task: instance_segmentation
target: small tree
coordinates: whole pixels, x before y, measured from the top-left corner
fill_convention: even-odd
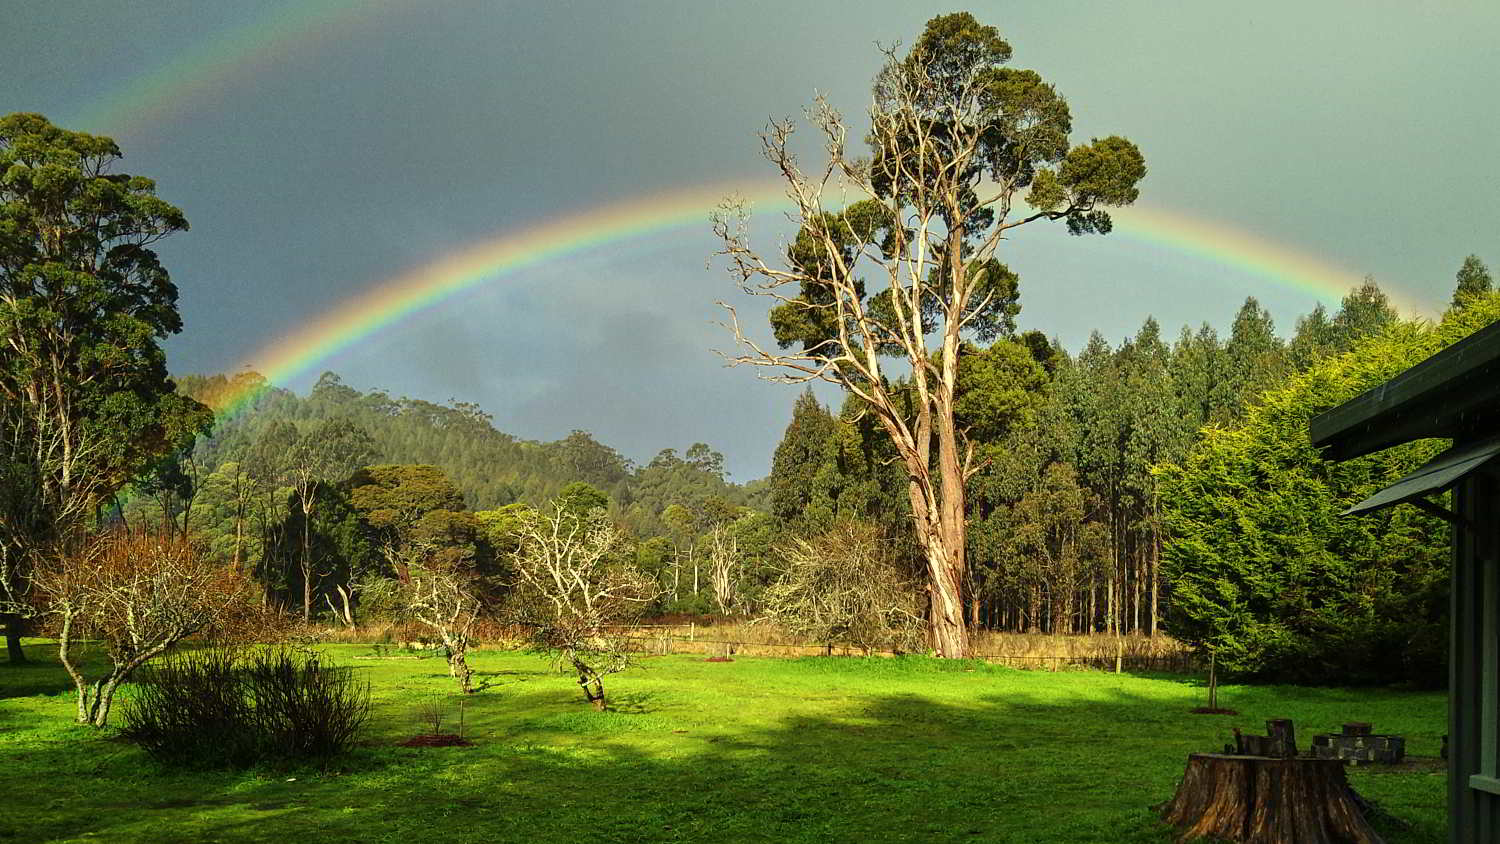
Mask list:
[[[359,587],[362,592],[382,603],[394,603],[399,615],[421,624],[436,633],[443,645],[450,673],[459,683],[464,694],[473,693],[472,670],[467,663],[467,653],[473,645],[473,630],[484,610],[479,577],[471,570],[441,558],[423,557],[408,562],[405,579],[397,580],[374,578]]]
[[[1466,257],[1456,275],[1456,284],[1451,303],[1452,308],[1463,307],[1469,299],[1488,293],[1493,289],[1493,280],[1487,267],[1479,257],[1472,254]]]
[[[285,474],[300,506],[303,526],[300,564],[303,622],[310,622],[316,572],[310,545],[313,508],[320,484],[345,480],[358,468],[377,456],[374,444],[367,432],[346,420],[328,419],[300,435],[285,457]]]
[[[769,618],[794,634],[829,646],[848,645],[871,651],[888,647],[899,652],[920,648],[924,627],[920,589],[898,565],[888,545],[873,525],[843,520],[827,532],[809,539],[795,538],[782,549],[784,564],[780,575],[762,597]]]
[[[577,681],[587,700],[601,711],[606,707],[602,677],[628,668],[634,649],[633,641],[620,630],[638,619],[643,609],[662,593],[655,581],[629,563],[631,556],[624,537],[601,508],[580,516],[558,505],[546,511],[525,513],[519,526],[520,546],[514,554],[515,589],[512,598],[512,617],[526,629],[528,642],[534,650],[552,656],[558,667],[569,666],[577,675]]]
[[[192,635],[231,635],[243,631],[245,623],[256,616],[253,585],[240,571],[219,565],[196,552],[186,538],[117,533],[99,538],[79,555],[39,567],[34,579],[45,601],[45,612],[54,620],[59,644],[59,658],[77,688],[77,722],[98,727],[106,726],[115,690],[143,665]],[[89,681],[76,658],[75,647],[90,639],[104,649],[110,666],[99,676]]]

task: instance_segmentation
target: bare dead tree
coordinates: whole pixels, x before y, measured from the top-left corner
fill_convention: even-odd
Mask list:
[[[581,517],[558,507],[546,512],[531,512],[524,515],[519,532],[520,546],[512,558],[515,580],[510,616],[527,630],[527,639],[533,650],[550,655],[559,668],[571,668],[587,700],[598,710],[606,709],[603,677],[627,669],[637,648],[626,629],[661,592],[656,582],[629,563],[625,538],[601,508]]]
[[[783,561],[780,574],[762,597],[768,618],[794,635],[832,647],[840,645],[859,647],[867,653],[878,650],[912,651],[921,648],[923,619],[921,588],[903,573],[888,544],[871,524],[843,521],[826,533],[810,538],[794,538],[780,550]]]
[[[715,601],[721,613],[730,614],[736,609],[739,599],[739,579],[742,566],[737,537],[730,524],[715,524],[708,534],[709,581]]]
[[[995,31],[962,13],[934,18],[907,56],[887,48],[869,111],[871,158],[853,158],[846,149],[847,123],[821,96],[807,113],[822,138],[827,161],[817,170],[804,170],[792,150],[793,121],[772,121],[762,136],[764,154],[784,180],[798,232],[780,264],[769,263],[751,246],[744,202],[728,200],[713,220],[731,271],[744,292],[775,301],[771,319],[780,351],[768,349],[743,331],[734,307],[723,303],[740,350],[730,361],[768,369],[767,380],[796,384],[819,380],[837,384],[860,399],[891,438],[906,474],[915,534],[927,571],[931,646],[943,657],[963,657],[968,650],[960,585],[965,581],[965,482],[976,470],[972,445],[953,421],[961,337],[988,340],[1008,330],[1015,311],[1015,275],[994,257],[1000,245],[1017,227],[1041,220],[1066,220],[1072,233],[1108,232],[1111,220],[1099,206],[1130,204],[1146,167],[1134,145],[1116,136],[1069,148],[1070,115],[1063,99],[1034,72],[1004,68],[1011,49]],[[899,398],[881,358],[888,355],[903,360],[911,406]],[[1016,213],[1026,189],[1030,212]]]
[[[240,636],[255,629],[255,591],[249,579],[233,568],[222,566],[199,554],[185,536],[162,537],[138,533],[106,535],[91,542],[77,555],[52,559],[39,566],[33,577],[59,640],[59,658],[74,683],[77,694],[77,722],[98,727],[106,726],[115,692],[138,668],[192,635]],[[87,642],[101,646],[109,660],[109,667],[91,681],[77,658],[78,649]]]

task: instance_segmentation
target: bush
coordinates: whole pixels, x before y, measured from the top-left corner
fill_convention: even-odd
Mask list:
[[[873,524],[840,520],[831,530],[807,539],[796,537],[780,549],[783,563],[781,573],[763,595],[767,616],[793,635],[829,646],[854,646],[867,651],[915,652],[924,648],[921,587],[904,572],[891,547]]]
[[[218,648],[178,656],[152,669],[135,698],[126,705],[121,735],[164,763],[197,767],[245,767],[266,761],[325,760],[346,751],[367,721],[370,709],[368,684],[355,683],[348,669],[323,666],[315,656],[285,649],[263,650],[244,655]]]
[[[1439,688],[1445,681],[1449,551],[1447,524],[1415,508],[1404,505],[1353,518],[1340,512],[1411,471],[1446,447],[1439,441],[1414,442],[1341,463],[1326,462],[1309,440],[1308,419],[1370,389],[1500,318],[1500,295],[1489,295],[1447,314],[1439,324],[1397,323],[1343,355],[1327,359],[1260,398],[1239,429],[1209,429],[1180,465],[1159,467],[1157,474],[1168,536],[1161,568],[1172,589],[1165,630],[1202,653],[1215,652],[1220,671],[1246,679],[1317,684],[1377,684],[1397,682]]]

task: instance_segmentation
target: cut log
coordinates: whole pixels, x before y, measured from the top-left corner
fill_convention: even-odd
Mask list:
[[[1173,799],[1162,807],[1164,820],[1179,831],[1179,842],[1199,837],[1209,837],[1250,844],[1383,844],[1362,814],[1358,798],[1348,784],[1341,760],[1194,753],[1189,756],[1186,771]]]

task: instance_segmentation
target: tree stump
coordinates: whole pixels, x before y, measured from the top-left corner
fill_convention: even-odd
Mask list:
[[[1187,769],[1173,799],[1162,807],[1165,821],[1179,830],[1179,842],[1205,836],[1252,844],[1383,844],[1362,814],[1358,798],[1348,784],[1341,759],[1286,758],[1208,753],[1189,754]]]

